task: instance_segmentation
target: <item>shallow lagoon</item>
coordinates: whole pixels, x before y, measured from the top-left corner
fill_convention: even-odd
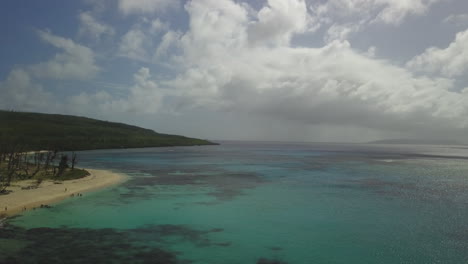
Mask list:
[[[35,210],[10,220],[8,228],[0,231],[0,254],[3,262],[35,263],[39,262],[98,263],[195,263],[199,264],[284,263],[308,264],[321,263],[467,263],[468,257],[468,160],[464,158],[444,157],[439,155],[466,156],[463,149],[440,147],[324,144],[224,142],[219,146],[87,151],[79,154],[79,166],[110,169],[128,174],[130,179],[122,185],[66,200],[50,209]]]

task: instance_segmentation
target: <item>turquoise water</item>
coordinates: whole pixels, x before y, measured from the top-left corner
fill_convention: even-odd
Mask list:
[[[7,228],[0,229],[0,261],[10,263],[84,263],[194,263],[198,264],[283,263],[309,264],[318,263],[468,263],[468,159],[434,155],[442,149],[424,147],[410,147],[402,148],[365,145],[289,144],[227,142],[219,146],[176,148],[87,151],[79,154],[80,166],[111,169],[129,175],[129,180],[121,185],[67,200],[55,205],[50,209],[38,209],[9,220]]]

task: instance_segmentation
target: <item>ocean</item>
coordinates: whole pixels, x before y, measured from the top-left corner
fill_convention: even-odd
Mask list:
[[[9,220],[7,226],[0,230],[0,263],[147,263],[240,264],[353,264],[372,263],[391,264],[468,263],[468,150],[462,147],[354,144],[248,142],[222,142],[220,146],[181,147],[84,151],[78,153],[78,166],[110,170],[127,174],[129,179],[123,184],[65,200],[48,208],[26,212]]]

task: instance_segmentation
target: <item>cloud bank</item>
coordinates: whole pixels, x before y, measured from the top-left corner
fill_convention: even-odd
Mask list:
[[[253,16],[245,5],[227,0],[217,1],[201,0],[189,2],[185,7],[190,17],[190,29],[178,38],[174,47],[179,47],[173,65],[179,72],[175,78],[154,80],[163,96],[172,99],[162,109],[175,108],[179,111],[200,107],[224,111],[241,111],[311,124],[352,125],[385,130],[406,130],[436,128],[441,126],[456,129],[463,129],[467,127],[468,102],[465,93],[452,91],[454,81],[445,77],[416,76],[411,69],[414,65],[410,61],[408,69],[354,50],[347,40],[333,40],[321,48],[292,47],[290,41],[293,36],[305,31],[311,20],[305,2],[300,0],[270,1]],[[387,17],[387,13],[393,10],[407,14],[410,7],[415,9],[414,13],[423,12],[429,2],[420,1],[410,6],[386,3],[377,17]],[[456,39],[464,39],[464,34],[460,33]],[[404,15],[395,15],[396,19],[401,19]],[[277,20],[283,21],[280,28]],[[464,60],[461,65],[468,65]]]
[[[255,8],[246,1],[220,0],[187,0],[183,6],[189,24],[182,26],[172,24],[162,18],[161,14],[180,5],[179,1],[153,0],[120,0],[116,7],[120,16],[126,19],[133,16],[143,16],[119,34],[114,27],[99,21],[88,11],[79,11],[79,35],[86,35],[98,41],[102,36],[116,36],[116,44],[112,48],[115,58],[124,59],[135,67],[130,75],[132,83],[118,93],[107,90],[81,91],[65,98],[64,103],[55,107],[75,113],[142,113],[156,116],[162,114],[182,114],[197,111],[220,113],[234,113],[306,126],[350,127],[364,130],[404,132],[413,135],[426,134],[430,131],[440,136],[464,134],[468,127],[468,90],[456,86],[468,69],[468,30],[460,31],[448,46],[428,48],[405,63],[399,63],[378,56],[380,49],[371,45],[362,50],[354,47],[351,37],[373,27],[398,27],[411,17],[424,16],[431,8],[443,0],[331,0],[327,1],[283,0],[268,0]],[[47,61],[15,69],[0,85],[0,89],[18,102],[28,101],[25,91],[46,101],[54,98],[39,84],[33,84],[35,80],[91,80],[102,72],[91,49],[72,40],[55,35],[47,31],[38,31],[39,39],[60,50]],[[309,45],[295,41],[299,37],[312,36],[324,42]]]

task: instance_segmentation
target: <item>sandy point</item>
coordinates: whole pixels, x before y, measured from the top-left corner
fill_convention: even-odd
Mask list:
[[[118,184],[125,181],[128,177],[126,175],[106,170],[90,169],[85,169],[90,172],[89,176],[80,179],[63,181],[59,184],[57,184],[50,180],[43,181],[36,189],[22,189],[25,187],[34,185],[34,180],[21,181],[12,183],[12,186],[7,188],[7,190],[14,191],[6,195],[0,195],[0,218],[7,216],[11,216],[34,208],[40,207],[41,204],[51,204],[81,193],[81,194],[103,188]]]

